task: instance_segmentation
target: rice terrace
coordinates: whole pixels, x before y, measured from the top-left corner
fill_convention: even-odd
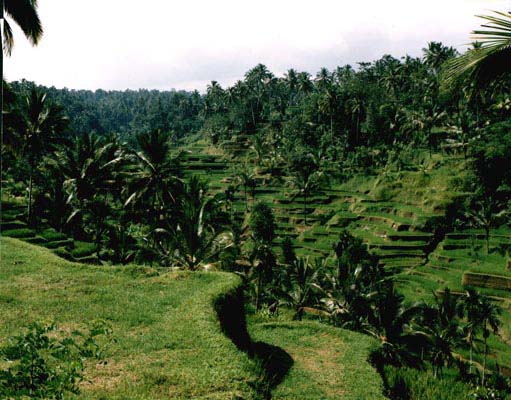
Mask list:
[[[253,4],[193,0],[190,4],[111,2],[1,0],[2,65],[0,256],[0,399],[274,399],[418,400],[511,399],[511,14],[502,0],[491,2],[492,11],[481,1],[410,6],[399,0],[384,6],[372,0],[355,3],[323,0],[319,8],[307,0],[267,5],[267,14]],[[431,12],[433,7],[458,10],[455,18]]]

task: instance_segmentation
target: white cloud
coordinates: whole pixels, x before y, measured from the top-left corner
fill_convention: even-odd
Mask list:
[[[226,85],[242,77],[245,71],[261,61],[278,75],[291,67],[315,73],[321,66],[333,67],[342,64],[373,60],[386,53],[401,56],[407,53],[418,55],[428,41],[435,40],[459,47],[469,42],[469,32],[480,24],[474,16],[492,9],[507,10],[507,0],[431,0],[427,2],[412,0],[293,0],[260,0],[256,2],[243,0],[190,0],[184,1],[148,0],[40,0],[40,14],[46,32],[38,48],[32,48],[17,30],[15,49],[11,58],[6,60],[5,75],[8,80],[25,78],[42,84],[60,87],[120,89],[145,87],[163,89],[204,89],[207,82],[214,79]]]

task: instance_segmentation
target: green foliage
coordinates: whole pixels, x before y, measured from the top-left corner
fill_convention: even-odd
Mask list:
[[[388,387],[388,395],[391,399],[396,400],[453,400],[468,399],[471,393],[471,389],[470,385],[457,380],[455,371],[449,371],[445,374],[443,379],[440,380],[431,373],[409,368],[398,368],[390,366],[385,367],[385,377]]]
[[[62,399],[66,393],[79,394],[79,383],[84,380],[84,361],[88,358],[102,358],[102,349],[97,341],[98,335],[108,335],[112,331],[103,323],[97,323],[86,333],[74,331],[68,336],[63,336],[61,332],[55,336],[56,329],[54,325],[44,326],[34,322],[28,328],[27,332],[10,339],[9,343],[0,348],[0,355],[7,364],[8,368],[0,370],[0,396],[8,398],[17,398],[25,396],[32,398],[53,399]]]
[[[252,233],[253,237],[256,241],[260,241],[266,243],[271,243],[275,237],[275,233],[276,225],[273,213],[271,208],[265,203],[259,202],[253,208],[250,215],[249,226]]]

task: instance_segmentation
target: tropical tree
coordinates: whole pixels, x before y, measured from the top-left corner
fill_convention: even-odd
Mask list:
[[[221,211],[221,205],[218,197],[210,197],[207,193],[207,185],[194,175],[183,187],[182,193],[176,200],[176,212],[175,219],[167,220],[165,228],[158,228],[153,232],[157,237],[157,248],[164,264],[178,266],[194,271],[207,263],[215,261],[221,252],[234,245],[233,232],[227,227],[228,219]]]
[[[489,349],[488,343],[488,339],[491,333],[498,334],[499,328],[501,324],[500,316],[502,311],[496,304],[486,297],[481,297],[479,308],[482,328],[484,347],[483,369],[482,382],[483,388],[485,383],[486,371],[487,357]]]
[[[490,234],[491,230],[499,219],[505,214],[507,210],[499,210],[500,208],[494,196],[484,195],[474,198],[464,214],[468,220],[469,225],[478,228],[484,229],[485,245],[486,255],[488,255],[490,251]]]
[[[453,354],[454,349],[459,345],[463,335],[459,320],[463,315],[463,307],[456,297],[451,294],[450,290],[446,288],[440,297],[435,297],[435,304],[431,307],[425,307],[423,313],[421,324],[424,334],[428,341],[427,350],[429,354],[431,362],[434,368],[434,377],[442,376],[443,367],[452,363],[454,359]]]
[[[307,224],[307,200],[312,191],[320,186],[324,177],[323,173],[319,168],[318,161],[311,153],[301,152],[299,151],[291,156],[288,168],[291,176],[288,182],[295,191],[293,197],[302,196],[303,200],[303,207],[304,223]]]
[[[490,83],[501,80],[511,71],[509,60],[511,57],[511,14],[507,12],[494,11],[492,15],[483,15],[477,16],[484,21],[480,29],[473,31],[472,34],[478,45],[469,50],[459,57],[449,62],[446,67],[444,79],[444,85],[447,87],[463,78],[467,78],[473,85],[474,91],[479,91],[487,87]]]
[[[70,145],[61,146],[48,161],[52,168],[58,170],[64,179],[63,186],[68,195],[67,203],[73,210],[67,221],[72,227],[75,237],[81,237],[84,233],[83,219],[87,213],[95,213],[97,210],[91,210],[91,203],[98,200],[98,196],[107,197],[117,186],[117,175],[121,165],[124,160],[122,152],[115,143],[100,138],[93,134],[75,135]],[[99,218],[91,215],[90,221],[97,221],[102,223]],[[97,236],[97,240],[102,240]]]
[[[2,50],[0,53],[0,73],[1,77],[0,110],[4,110],[3,103],[3,69],[4,53],[10,56],[14,45],[14,38],[10,20],[12,19],[21,29],[29,41],[33,45],[37,45],[43,34],[43,28],[37,12],[37,0],[0,0],[0,21],[3,22],[3,31],[0,31],[0,41],[2,45]],[[3,137],[3,116],[0,112],[0,124],[2,131],[1,133]]]
[[[33,183],[34,169],[44,154],[51,150],[55,149],[57,142],[66,128],[69,120],[63,115],[62,108],[47,101],[46,94],[38,91],[34,87],[25,99],[26,104],[23,128],[20,140],[23,151],[27,158],[29,169],[28,210],[28,221],[32,224],[32,205]]]
[[[245,207],[245,210],[248,210],[248,192],[250,188],[254,186],[254,180],[255,176],[248,165],[244,164],[241,169],[235,171],[235,179],[238,185],[240,185],[243,187]]]
[[[469,372],[472,373],[473,361],[473,354],[474,344],[477,335],[482,329],[483,320],[482,322],[481,303],[481,297],[478,292],[471,288],[467,289],[467,290],[462,298],[462,304],[466,318],[466,323],[464,327],[464,330],[466,334],[466,339],[469,345],[470,351],[469,358],[470,368]]]
[[[278,289],[280,299],[279,303],[294,310],[295,313],[293,319],[302,320],[305,309],[305,307],[314,305],[314,288],[313,284],[317,282],[317,278],[321,273],[324,266],[320,259],[315,259],[316,263],[314,264],[307,258],[301,257],[296,259],[289,265],[285,269],[282,273],[283,277],[280,281],[280,285]]]
[[[249,225],[251,233],[251,237],[253,244],[253,248],[250,257],[253,267],[251,271],[257,275],[257,281],[255,291],[255,303],[256,309],[258,312],[261,306],[261,301],[264,283],[272,281],[272,273],[276,263],[276,258],[273,252],[272,245],[275,235],[276,226],[272,210],[266,203],[257,203],[254,207],[250,215]]]
[[[152,230],[156,229],[160,221],[165,220],[171,206],[175,204],[177,195],[181,187],[181,182],[178,176],[179,156],[173,158],[170,151],[169,135],[156,130],[146,134],[141,134],[136,138],[140,151],[127,154],[132,166],[127,171],[128,185],[126,189],[128,193],[124,206],[132,204],[137,207],[142,218],[148,222]]]

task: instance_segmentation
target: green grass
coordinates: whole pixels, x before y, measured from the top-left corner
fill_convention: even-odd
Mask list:
[[[292,400],[296,399],[325,400],[334,399],[361,400],[384,399],[382,392],[382,383],[380,377],[367,360],[370,352],[374,348],[375,344],[369,337],[359,334],[315,322],[262,322],[254,319],[249,325],[250,330],[254,339],[268,342],[285,350],[293,358],[293,363],[288,373],[272,393],[272,400]]]
[[[106,365],[87,365],[86,376],[90,383],[83,383],[80,399],[182,399],[199,398],[216,399],[253,398],[254,390],[249,384],[254,379],[253,362],[222,334],[212,302],[217,296],[238,286],[240,282],[234,275],[219,273],[181,273],[161,272],[141,267],[93,267],[70,263],[55,256],[47,250],[5,237],[1,241],[0,290],[0,342],[5,342],[9,336],[17,334],[32,321],[56,322],[61,329],[68,330],[85,327],[97,319],[105,320],[112,326],[114,340],[106,348]]]
[[[252,320],[251,329],[255,357],[251,358],[237,347],[223,332],[221,325],[232,338],[245,333],[242,303],[234,301],[242,282],[235,275],[217,272],[203,273],[173,272],[141,266],[109,267],[91,266],[65,261],[45,249],[12,238],[1,238],[0,243],[0,344],[27,327],[31,322],[54,323],[65,332],[85,328],[97,320],[105,320],[112,328],[113,336],[100,342],[105,349],[105,363],[88,362],[85,373],[87,381],[81,384],[81,394],[69,397],[89,400],[112,399],[259,399],[276,372],[282,372],[279,381],[273,381],[272,399],[383,399],[381,379],[367,360],[374,343],[369,337],[314,322],[288,322],[270,323]],[[277,354],[287,363],[277,362]],[[273,371],[268,376],[263,370]]]

